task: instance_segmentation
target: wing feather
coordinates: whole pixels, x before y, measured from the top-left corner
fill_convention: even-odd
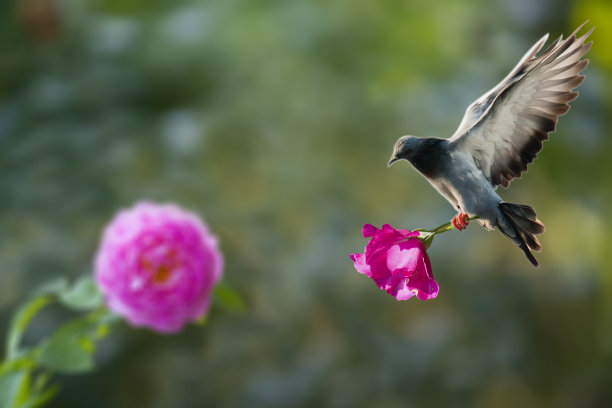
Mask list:
[[[548,133],[555,130],[558,117],[566,113],[570,108],[568,104],[579,95],[573,90],[583,82],[584,76],[578,74],[585,69],[589,61],[582,58],[591,46],[593,42],[585,43],[592,30],[577,38],[576,34],[586,22],[565,39],[558,38],[537,57],[536,53],[543,47],[548,35],[539,40],[525,55],[507,77],[495,87],[469,106],[460,125],[449,141],[455,149],[467,151],[473,156],[476,164],[491,183],[495,186],[500,185],[507,187],[514,178],[519,178],[542,148],[542,142],[548,139]]]

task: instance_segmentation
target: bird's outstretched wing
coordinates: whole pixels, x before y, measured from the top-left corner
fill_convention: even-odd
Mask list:
[[[473,156],[476,164],[493,186],[501,185],[505,187],[516,177],[520,177],[542,148],[543,141],[548,139],[548,133],[554,131],[558,117],[566,113],[569,109],[568,103],[577,97],[578,93],[572,91],[584,80],[584,76],[578,74],[588,65],[588,59],[581,59],[591,46],[593,42],[585,43],[592,30],[577,39],[576,34],[586,22],[564,40],[560,37],[538,56],[536,55],[548,38],[547,34],[533,46],[504,80],[468,107],[459,128],[449,140],[455,149],[468,152]]]

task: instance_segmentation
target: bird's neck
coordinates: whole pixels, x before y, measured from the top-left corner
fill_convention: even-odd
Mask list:
[[[426,138],[415,152],[409,160],[416,169],[426,177],[433,178],[437,173],[441,157],[444,153],[444,146],[445,140],[436,138]]]

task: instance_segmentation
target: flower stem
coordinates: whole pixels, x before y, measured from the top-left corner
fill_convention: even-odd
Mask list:
[[[452,230],[454,227],[451,220],[450,222],[445,223],[432,230],[418,229],[415,230],[426,234],[421,234],[419,237],[423,242],[426,248],[430,247],[432,242],[435,235]],[[468,221],[474,220],[480,218],[477,216],[467,218]]]
[[[428,234],[434,235],[448,231],[453,229],[454,227],[452,223],[452,221],[450,221],[444,224],[443,224],[432,230],[421,229],[417,229],[416,231],[430,233]],[[474,217],[470,217],[466,220],[470,221],[473,220],[480,218],[477,216],[472,216]]]

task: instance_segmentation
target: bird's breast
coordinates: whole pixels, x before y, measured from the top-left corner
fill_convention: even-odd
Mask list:
[[[444,146],[445,141],[441,139],[430,138],[425,141],[414,155],[410,159],[411,164],[422,174],[429,179],[435,179],[440,172],[442,165],[447,159],[448,154]]]

